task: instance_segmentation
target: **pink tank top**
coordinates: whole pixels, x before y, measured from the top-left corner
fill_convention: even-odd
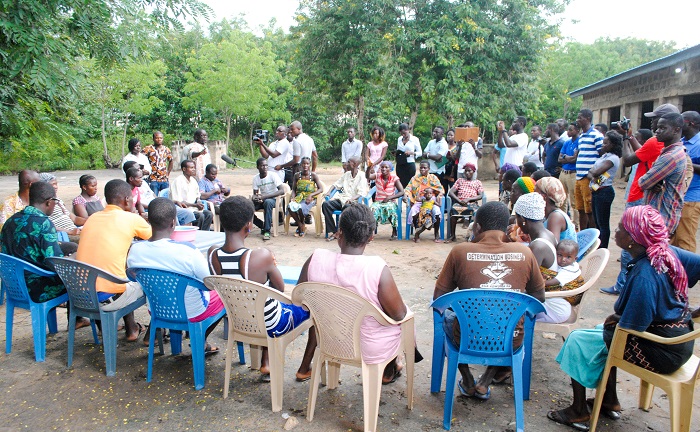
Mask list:
[[[380,278],[386,262],[378,256],[346,255],[324,249],[317,249],[312,256],[308,269],[308,280],[314,282],[330,283],[350,289],[373,304],[382,309],[378,299],[378,287]],[[396,357],[400,341],[401,332],[399,326],[382,326],[373,317],[365,317],[361,325],[361,348],[363,361],[368,364],[379,364]]]

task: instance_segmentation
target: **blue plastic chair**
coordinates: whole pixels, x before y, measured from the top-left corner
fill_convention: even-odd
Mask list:
[[[98,277],[110,282],[122,284],[130,282],[126,279],[122,279],[96,267],[68,258],[60,258],[54,257],[48,259],[52,264],[60,277],[63,281],[68,293],[69,303],[69,319],[68,352],[67,366],[72,367],[74,349],[76,317],[80,316],[101,321],[102,337],[102,342],[105,358],[107,376],[114,376],[116,372],[118,321],[124,316],[145,304],[145,296],[124,308],[113,311],[103,311],[100,307],[96,289],[96,282]],[[100,340],[93,322],[92,326],[94,343],[100,344]]]
[[[411,235],[414,229],[413,226],[413,221],[410,216],[410,212],[412,204],[408,195],[404,195],[404,199],[406,203],[406,212],[405,233],[406,231],[405,240],[411,240]],[[446,195],[442,197],[440,205],[441,212],[440,221],[440,226],[439,231],[441,240],[444,240],[445,221]]]
[[[200,391],[205,385],[205,332],[210,325],[224,316],[226,312],[223,307],[219,313],[200,322],[190,322],[187,316],[184,299],[185,289],[189,286],[206,291],[210,291],[202,282],[194,278],[174,272],[144,268],[129,268],[126,273],[130,278],[139,282],[148,300],[151,313],[151,327],[148,361],[147,382],[151,382],[152,374],[156,328],[176,330],[171,332],[171,349],[173,355],[181,353],[182,336],[181,331],[188,331],[190,335],[195,389]],[[242,343],[238,347],[240,361],[244,363]]]
[[[588,251],[596,242],[599,238],[600,232],[598,229],[592,228],[582,230],[577,233],[577,242],[579,245],[579,251],[577,255],[577,261],[581,261]]]
[[[15,257],[0,253],[0,276],[2,280],[3,290],[7,294],[6,315],[6,353],[11,354],[12,343],[14,308],[17,307],[29,310],[31,315],[35,355],[35,360],[42,363],[45,359],[46,347],[46,328],[48,323],[49,333],[53,334],[57,333],[56,307],[68,300],[67,293],[46,302],[36,303],[30,299],[25,279],[25,271],[46,277],[55,276],[56,273],[48,271]]]
[[[523,293],[501,290],[465,289],[446,294],[433,301],[434,338],[431,393],[440,392],[445,357],[447,357],[447,369],[445,403],[443,425],[446,430],[450,430],[458,364],[473,364],[497,366],[511,366],[513,371],[516,426],[517,432],[524,431],[523,400],[529,400],[532,347],[536,313],[544,312],[544,306],[536,299]],[[444,311],[451,307],[461,328],[460,348],[456,347],[444,332],[443,325]],[[517,323],[524,314],[524,337],[522,345],[516,350],[513,346],[513,336]]]

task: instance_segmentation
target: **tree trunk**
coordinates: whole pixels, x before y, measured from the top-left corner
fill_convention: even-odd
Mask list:
[[[121,159],[119,160],[123,160],[125,155],[125,148],[126,142],[127,132],[129,121],[130,113],[126,113],[125,120],[123,136],[122,144]]]
[[[452,114],[448,114],[447,117],[447,130],[452,129],[454,126],[454,115]]]
[[[409,128],[412,133],[415,125],[418,113],[418,104],[416,104],[415,108],[412,110],[410,115],[409,122]]]
[[[231,121],[232,115],[226,115],[226,140],[227,152],[228,150],[228,149],[230,141],[230,135]]]
[[[253,145],[253,140],[252,140],[255,123],[251,123],[250,126],[249,140],[248,141],[250,145],[251,155],[251,159],[256,159]]]
[[[364,143],[364,115],[365,105],[364,96],[359,96],[355,102],[357,118],[357,125],[358,139]],[[364,146],[361,151],[361,158],[363,165],[366,161],[365,160],[366,154]]]
[[[102,104],[101,109],[101,129],[103,145],[103,159],[106,168],[111,168],[112,165],[110,157],[108,153],[107,143],[106,139],[105,110],[105,106],[106,105]],[[102,95],[104,98],[104,86],[102,89],[103,94]]]

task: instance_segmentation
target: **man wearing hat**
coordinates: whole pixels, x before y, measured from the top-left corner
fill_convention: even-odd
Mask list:
[[[657,140],[656,136],[651,137],[642,146],[636,139],[630,128],[629,132],[619,129],[618,132],[622,133],[625,138],[623,145],[623,152],[622,163],[624,167],[629,167],[638,164],[629,192],[626,205],[626,208],[645,204],[644,197],[644,192],[640,187],[638,183],[639,178],[646,174],[659,156],[664,147],[664,143]],[[611,287],[601,288],[600,291],[607,294],[618,295],[626,279],[627,265],[631,259],[631,255],[626,251],[622,249],[621,256],[621,270],[615,285]],[[661,104],[654,111],[645,113],[644,116],[651,119],[651,131],[655,131],[660,117],[669,113],[679,113],[678,108],[671,104]]]

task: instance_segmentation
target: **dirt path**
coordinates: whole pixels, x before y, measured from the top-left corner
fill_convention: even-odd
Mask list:
[[[342,385],[336,390],[320,389],[314,422],[308,423],[304,417],[309,387],[308,383],[296,383],[293,378],[305,344],[305,338],[298,339],[288,349],[285,373],[283,413],[271,412],[269,385],[259,381],[259,373],[234,362],[229,399],[222,399],[224,354],[207,358],[205,390],[194,391],[190,358],[181,356],[156,356],[152,383],[146,383],[147,349],[140,343],[119,342],[116,375],[112,378],[105,377],[103,349],[92,344],[89,329],[77,331],[73,368],[66,369],[67,335],[66,313],[59,309],[59,334],[49,337],[45,363],[34,363],[29,313],[22,311],[15,312],[13,353],[0,355],[0,418],[6,418],[0,429],[16,430],[27,427],[38,430],[239,430],[246,431],[283,430],[285,413],[298,418],[298,431],[363,430],[362,388],[359,369],[346,367],[341,370]],[[429,307],[436,277],[451,246],[431,242],[389,241],[390,227],[380,226],[377,238],[367,247],[366,254],[381,256],[389,265],[406,304],[415,312],[419,348],[426,359],[416,367],[414,411],[406,410],[405,381],[402,377],[395,384],[382,388],[379,430],[441,431],[444,391],[434,395],[430,393],[432,341],[432,319]],[[526,430],[547,431],[571,430],[546,420],[546,411],[563,407],[572,401],[569,380],[554,361],[562,341],[546,339],[538,331],[535,341],[531,399],[525,403]],[[453,413],[453,430],[476,431],[510,431],[515,429],[512,386],[493,386],[491,401],[457,398]],[[619,395],[624,411],[621,421],[601,420],[601,431],[669,431],[668,400],[661,390],[655,392],[653,408],[649,414],[637,409],[638,380],[624,373],[619,373]],[[337,245],[311,235],[301,239],[283,234],[264,244],[274,252],[280,265],[301,266],[316,248],[338,249]],[[600,322],[611,312],[615,298],[599,293],[595,288],[586,299],[581,326],[590,327]],[[221,172],[220,178],[238,194],[249,195],[253,168]],[[78,194],[77,179],[83,172],[59,172],[59,196],[68,203]],[[597,286],[611,286],[619,270],[619,250],[611,239],[611,260]],[[611,219],[612,225],[617,226],[623,206],[621,185],[616,185],[616,198]],[[16,191],[17,177],[0,177],[0,197]],[[94,171],[101,189],[108,179],[123,177],[118,170]],[[323,181],[330,186],[340,174],[341,168],[318,169]],[[700,397],[696,394],[692,430],[700,430]],[[489,199],[497,197],[497,183],[489,179],[485,185]],[[223,348],[222,331],[217,329],[209,341]],[[690,290],[692,305],[700,304],[700,288]],[[145,307],[137,311],[137,321],[147,323],[149,319]],[[248,246],[264,246],[257,233],[249,238]],[[5,322],[5,306],[0,306],[0,321]],[[1,331],[0,344],[4,343],[5,332]]]

